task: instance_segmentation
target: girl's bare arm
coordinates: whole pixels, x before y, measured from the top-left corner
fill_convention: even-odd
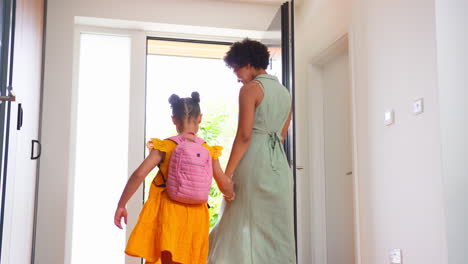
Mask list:
[[[127,214],[126,205],[128,201],[136,191],[141,184],[145,178],[151,171],[154,167],[158,165],[164,157],[165,153],[161,152],[158,150],[153,149],[148,156],[137,169],[133,172],[128,181],[125,187],[118,203],[114,218],[114,222],[116,226],[122,229],[121,220],[123,216],[124,222],[127,223]]]
[[[234,185],[232,179],[224,174],[220,165],[220,163],[218,159],[214,160],[213,161],[213,175],[216,182],[220,190],[226,197],[231,198],[234,196]]]
[[[128,181],[124,189],[118,204],[118,207],[125,207],[128,201],[131,197],[134,194],[145,178],[151,171],[152,169],[160,163],[165,153],[155,149],[153,149],[148,156],[137,169],[133,172]]]

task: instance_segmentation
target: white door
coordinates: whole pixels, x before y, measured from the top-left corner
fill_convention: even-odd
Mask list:
[[[23,264],[30,263],[32,250],[36,185],[37,162],[40,155],[39,130],[40,105],[41,97],[42,55],[44,1],[40,0],[27,1],[23,0],[16,0],[16,7],[15,31],[12,79],[12,85],[16,95],[16,101],[11,106],[10,130],[5,199],[5,210],[3,226],[2,254],[1,259],[1,264]]]
[[[353,183],[352,166],[353,162],[352,151],[351,108],[349,62],[347,50],[335,56],[322,65],[322,71],[323,84],[324,138],[325,184],[326,215],[327,264],[349,264],[354,263],[354,232]]]

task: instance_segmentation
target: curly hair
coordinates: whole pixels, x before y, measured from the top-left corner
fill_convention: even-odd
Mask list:
[[[229,68],[243,67],[249,64],[255,68],[260,69],[258,68],[265,69],[268,67],[269,63],[270,54],[266,46],[260,42],[252,40],[246,38],[240,42],[236,42],[232,45],[224,58],[224,61]]]

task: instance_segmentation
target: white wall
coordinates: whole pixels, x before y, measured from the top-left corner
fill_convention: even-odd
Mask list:
[[[447,264],[443,187],[442,189],[439,109],[437,87],[437,70],[435,22],[435,10],[433,1],[419,0],[378,1],[362,0],[356,2],[354,17],[354,41],[356,105],[360,201],[361,251],[362,263],[379,263],[388,259],[388,253],[391,248],[402,248],[405,263]],[[425,109],[423,114],[416,116],[412,114],[412,101],[420,97],[424,98]],[[383,125],[383,114],[386,109],[394,109],[396,121],[394,125],[387,127]]]
[[[313,105],[306,107],[311,98],[309,92],[313,82],[307,70],[313,59],[323,50],[344,34],[350,32],[350,47],[355,105],[354,110],[357,166],[356,171],[357,178],[359,234],[358,259],[363,264],[389,263],[389,251],[393,248],[402,248],[404,263],[447,264],[445,205],[443,189],[441,142],[437,80],[436,23],[434,2],[425,0],[356,0],[352,2],[344,0],[314,1],[303,1],[302,6],[297,7],[296,54],[297,58],[296,72],[298,96],[302,102],[298,114],[302,120],[307,120],[305,113],[312,115],[321,109]],[[319,143],[320,132],[314,126],[314,120],[310,120],[310,130],[306,132],[304,127],[299,128],[299,137],[308,138],[312,146]],[[411,113],[413,99],[424,97],[425,113],[416,116]],[[392,108],[396,114],[396,124],[387,127],[383,125],[384,112]],[[307,149],[301,149],[301,156],[307,157]],[[305,185],[303,189],[313,189],[312,185]],[[312,213],[311,220],[313,225],[316,218]],[[317,243],[312,232],[311,242]],[[317,252],[310,250],[312,259]],[[310,167],[309,172],[316,170]]]
[[[443,166],[447,206],[448,244],[449,264],[465,263],[468,258],[468,192],[466,188],[468,184],[468,107],[466,101],[468,97],[468,77],[467,73],[468,63],[468,32],[465,27],[468,23],[468,2],[463,0],[436,0],[437,55],[438,65],[438,81],[440,101],[440,112],[442,140]]]
[[[441,148],[438,94],[437,87],[437,70],[435,16],[434,2],[425,0],[357,0],[354,7],[352,51],[354,55],[357,142],[359,189],[361,256],[362,264],[384,263],[388,261],[389,250],[393,248],[402,248],[404,263],[447,264],[447,256],[441,159]],[[424,113],[416,116],[412,114],[412,101],[420,97],[424,98]],[[384,110],[394,109],[396,120],[394,126],[383,126]]]
[[[72,100],[72,93],[74,29],[74,21],[76,16],[118,19],[149,22],[255,30],[265,30],[276,13],[277,7],[260,5],[257,6],[239,3],[222,3],[214,1],[201,1],[179,0],[166,1],[160,0],[129,1],[123,0],[82,0],[78,1],[66,0],[49,0],[47,11],[46,46],[45,71],[43,108],[42,139],[43,150],[40,167],[38,222],[36,253],[36,264],[57,264],[66,263],[66,243],[68,192],[71,171],[70,164],[71,151],[70,146],[71,124],[70,115]]]

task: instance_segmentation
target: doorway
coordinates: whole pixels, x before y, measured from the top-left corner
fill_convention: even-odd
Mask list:
[[[170,106],[167,100],[173,92],[183,97],[188,97],[192,91],[200,92],[204,124],[211,125],[207,130],[213,131],[213,122],[209,122],[210,115],[224,122],[228,120],[237,126],[237,97],[240,86],[237,82],[235,74],[224,65],[222,58],[231,43],[161,38],[151,37],[149,33],[140,31],[129,31],[88,26],[77,26],[75,34],[76,43],[75,58],[75,72],[72,113],[72,145],[74,149],[71,160],[73,179],[70,184],[70,205],[67,239],[68,263],[80,263],[80,256],[91,256],[97,262],[109,255],[115,256],[115,263],[140,263],[140,259],[123,255],[123,250],[127,238],[136,222],[145,197],[144,188],[139,189],[128,203],[128,224],[123,232],[107,222],[113,217],[113,210],[127,178],[145,157],[145,142],[152,137],[165,138],[173,134],[174,130],[170,118]],[[192,45],[207,45],[204,49],[212,50],[216,46],[224,46],[224,52],[210,50],[208,53],[218,53],[214,59],[206,55],[168,54],[169,50],[182,50],[181,45],[186,48]],[[221,126],[224,132],[219,132],[219,138],[207,139],[211,145],[222,144],[225,149],[221,157],[227,161],[235,131],[231,135],[224,129],[230,125]],[[272,68],[268,69],[268,73],[285,74],[282,66],[281,46],[271,42]],[[89,223],[89,218],[81,207],[99,213],[99,222]],[[212,71],[203,70],[214,66],[223,73],[218,74],[223,80],[214,79]],[[97,232],[108,231],[110,236],[100,236],[89,243],[87,237],[94,237]],[[113,245],[105,246],[106,254],[102,254],[102,248],[98,245],[107,244],[106,240],[112,240]],[[233,137],[229,143],[222,143],[220,137]],[[165,48],[165,52],[157,51],[156,46]],[[110,157],[105,161],[99,159],[103,155]],[[159,124],[168,124],[168,130]],[[167,47],[179,44],[179,48]],[[99,180],[100,184],[95,184],[94,179]],[[212,223],[216,222],[216,217],[212,217]],[[209,80],[213,86],[207,86]],[[87,188],[92,185],[97,188]]]
[[[318,235],[315,240],[319,242],[314,245],[314,258],[317,263],[336,264],[355,263],[355,250],[354,181],[353,135],[352,100],[350,72],[348,49],[348,37],[344,36],[330,46],[314,59],[311,69],[310,81],[312,84],[310,97],[313,105],[311,120],[314,128],[311,140],[311,162],[316,165],[312,172],[312,179],[314,188],[313,203],[313,216],[314,220],[313,233]]]

